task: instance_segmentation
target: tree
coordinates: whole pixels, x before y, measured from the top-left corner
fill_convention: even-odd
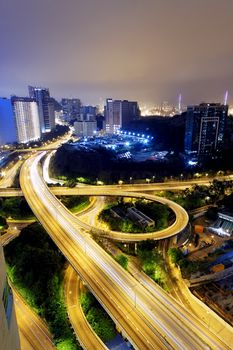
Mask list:
[[[128,259],[125,255],[121,254],[119,255],[117,255],[116,258],[115,258],[118,263],[126,270],[127,270],[128,266]]]
[[[76,181],[73,179],[71,179],[66,182],[67,187],[74,188],[76,185]]]
[[[169,248],[168,253],[168,255],[171,259],[172,263],[178,264],[180,260],[181,260],[185,257],[184,256],[181,250],[177,248]]]
[[[0,228],[3,227],[3,228],[7,228],[8,226],[5,218],[1,216],[0,217]]]
[[[218,216],[218,208],[216,207],[209,207],[206,213],[206,217],[209,219],[214,221],[217,220]]]

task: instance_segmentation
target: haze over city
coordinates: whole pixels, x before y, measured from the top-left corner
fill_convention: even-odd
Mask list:
[[[0,29],[1,35],[0,82],[0,350],[232,350],[233,336],[233,112],[233,65],[232,26],[233,0],[0,0]]]
[[[172,104],[176,103],[178,94],[182,93],[184,104],[197,103],[204,101],[222,101],[225,90],[229,89],[229,103],[233,102],[230,89],[233,83],[233,48],[231,44],[233,3],[231,0],[197,0],[193,1],[179,0],[156,1],[152,0],[70,0],[66,1],[60,0],[22,1],[2,0],[0,4],[0,30],[2,34],[1,45],[0,71],[1,77],[0,96],[14,95],[25,96],[27,84],[49,86],[55,98],[79,96],[84,103],[102,104],[106,97],[135,99],[142,103],[159,104],[165,100]]]

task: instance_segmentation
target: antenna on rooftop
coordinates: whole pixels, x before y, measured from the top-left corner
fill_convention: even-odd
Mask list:
[[[178,110],[180,114],[182,111],[182,105],[181,107],[182,100],[182,96],[180,92],[178,99]]]
[[[227,105],[228,95],[228,90],[226,90],[224,98],[224,105],[226,106]]]

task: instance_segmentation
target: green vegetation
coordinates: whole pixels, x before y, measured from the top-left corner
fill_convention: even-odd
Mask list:
[[[72,188],[74,188],[76,185],[76,181],[73,179],[68,179],[70,180],[66,181],[66,186]]]
[[[166,290],[168,289],[166,276],[165,265],[162,255],[155,246],[156,243],[153,241],[146,241],[138,244],[138,256],[140,257],[141,265],[142,270],[157,283],[163,288]]]
[[[170,191],[166,191],[164,195],[168,198],[176,202],[186,209],[191,210],[208,204],[214,204],[220,201],[224,201],[224,197],[227,202],[231,202],[230,196],[224,196],[233,190],[233,181],[225,181],[213,180],[210,186],[199,185],[195,185],[190,188],[185,189],[185,190],[178,193],[174,193]],[[233,209],[233,204],[232,207]]]
[[[169,216],[170,212],[168,207],[165,205],[149,201],[140,200],[135,203],[135,207],[142,212],[155,221],[155,225],[153,229],[156,230],[160,230],[166,228],[168,225]]]
[[[90,203],[89,197],[85,196],[63,196],[59,197],[60,201],[69,209],[73,212],[78,212],[86,208]]]
[[[207,219],[214,221],[216,221],[218,217],[218,207],[209,207],[205,215]]]
[[[8,227],[5,217],[0,216],[0,230],[5,229]]]
[[[105,183],[118,183],[119,179],[121,179],[125,182],[130,182],[130,176],[135,180],[148,178],[159,179],[169,175],[178,175],[183,170],[183,161],[174,155],[167,158],[168,162],[160,161],[151,161],[149,160],[140,162],[140,167],[139,163],[130,159],[119,159],[116,152],[105,148],[101,146],[97,147],[75,147],[71,143],[63,145],[58,149],[52,162],[51,167],[53,177],[62,176],[66,176],[74,179],[78,177],[88,178],[91,181],[96,181],[97,178]],[[139,151],[146,146],[135,144],[135,151]]]
[[[233,211],[233,193],[232,193],[230,194],[225,196],[219,204],[222,205],[223,205],[228,208],[229,211]],[[233,184],[231,189],[232,191],[233,192]]]
[[[68,319],[64,301],[62,280],[63,282],[63,272],[65,264],[65,260],[51,239],[40,225],[36,223],[22,230],[21,235],[14,240],[5,249],[5,254],[8,267],[8,273],[11,280],[28,303],[40,316],[46,320],[49,326],[50,330],[54,337],[55,344],[59,350],[75,350],[82,349],[77,344]]]
[[[24,220],[29,219],[35,218],[29,206],[24,198],[16,197],[10,197],[8,198],[0,198],[0,215],[5,218],[11,217],[11,218]]]
[[[179,264],[179,263],[183,258],[184,260],[184,255],[182,251],[180,249],[176,248],[170,248],[168,251],[168,255],[171,259],[171,262],[175,264]]]
[[[126,271],[128,268],[128,259],[125,255],[121,254],[119,256],[118,254],[115,258],[115,259]]]
[[[81,305],[83,309],[85,315],[92,328],[101,339],[104,342],[108,341],[114,338],[117,334],[114,322],[112,320],[105,311],[95,298],[90,292],[86,292],[88,293],[82,293],[81,296]]]
[[[168,255],[171,259],[172,262],[180,267],[182,275],[185,278],[189,278],[191,274],[201,270],[203,271],[208,266],[208,262],[203,260],[197,261],[190,261],[187,256],[185,256],[181,250],[182,249],[176,248],[170,248],[168,251]]]
[[[163,229],[167,227],[170,215],[170,212],[168,207],[164,205],[149,201],[139,200],[133,203],[125,202],[122,200],[115,204],[109,205],[99,214],[98,219],[103,222],[107,223],[110,229],[110,230],[117,231],[134,233],[145,232],[151,232]],[[131,221],[127,215],[127,208],[131,207],[135,207],[142,212],[155,221],[155,225],[152,227],[142,227],[136,222]],[[112,209],[120,210],[121,214],[121,218],[117,217],[112,213]]]
[[[128,219],[127,218],[121,219],[122,218],[113,217],[110,211],[110,209],[105,209],[99,214],[98,219],[99,220],[103,222],[108,224],[110,230],[116,231],[127,232],[135,233],[144,231],[143,230],[143,229],[138,226]]]

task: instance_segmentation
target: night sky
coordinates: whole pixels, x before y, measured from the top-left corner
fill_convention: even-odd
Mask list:
[[[164,100],[175,103],[178,95],[181,91],[185,104],[207,101],[222,101],[225,89],[229,90],[230,102],[233,102],[233,0],[0,0],[0,28],[1,38],[0,61],[0,96],[27,95],[27,84],[49,87],[52,94],[55,98],[68,97],[80,97],[83,102],[97,104],[108,97],[137,100],[141,102],[160,103]]]

